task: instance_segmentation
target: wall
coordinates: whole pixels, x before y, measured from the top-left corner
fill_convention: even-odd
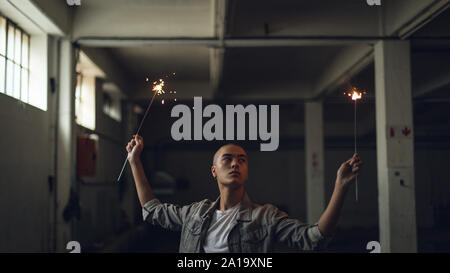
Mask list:
[[[52,202],[48,179],[52,172],[53,166],[53,135],[50,126],[51,114],[54,110],[53,105],[49,104],[47,112],[30,105],[21,102],[4,94],[0,94],[0,126],[2,130],[2,136],[0,140],[0,149],[2,153],[0,160],[0,218],[3,222],[0,226],[0,252],[36,252],[49,251],[52,247],[51,240],[52,236],[51,211]],[[49,54],[43,54],[44,60],[42,64],[47,68],[47,56],[49,65],[45,78],[55,75],[55,62],[57,51],[54,43],[48,42],[49,46],[47,50],[47,36],[42,35],[41,40],[45,38],[45,49]],[[49,100],[53,100],[53,95],[50,91],[46,94]],[[30,93],[34,91],[33,84],[30,84]]]
[[[1,172],[0,185],[0,217],[2,221],[0,228],[0,252],[39,252],[47,249],[48,227],[48,202],[49,194],[47,178],[49,166],[49,140],[48,113],[31,106],[22,104],[16,100],[0,93],[0,125],[2,129],[2,136],[0,140],[0,148],[2,155],[0,159]],[[30,135],[35,136],[30,139]]]
[[[95,176],[89,177],[81,177],[77,183],[78,194],[80,198],[81,216],[80,221],[76,223],[74,239],[78,239],[83,247],[90,249],[102,247],[105,242],[112,239],[123,228],[121,204],[121,194],[124,190],[122,183],[116,181],[122,166],[123,161],[126,156],[124,151],[123,136],[124,124],[116,121],[103,113],[103,80],[96,78],[96,128],[93,132],[77,125],[78,131],[78,135],[87,134],[93,134],[98,135],[96,165],[96,171]],[[133,223],[132,214],[128,210],[127,219],[129,223]]]

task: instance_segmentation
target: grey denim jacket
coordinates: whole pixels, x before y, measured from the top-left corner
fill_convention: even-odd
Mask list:
[[[231,253],[249,253],[272,252],[275,242],[287,243],[288,246],[304,250],[323,250],[332,237],[324,237],[319,230],[317,224],[309,225],[288,217],[288,215],[271,204],[259,205],[252,203],[246,193],[240,205],[240,210],[228,237],[228,245]],[[181,207],[172,204],[162,203],[156,198],[149,201],[143,206],[143,218],[145,222],[175,231],[181,231],[181,237],[179,249],[179,253],[194,253],[203,252],[203,245],[209,225],[215,211],[219,205],[220,196],[213,202],[207,199]]]

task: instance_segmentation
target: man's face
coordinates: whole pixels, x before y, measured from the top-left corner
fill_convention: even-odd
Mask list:
[[[218,182],[223,185],[243,185],[248,178],[248,168],[247,155],[245,151],[239,146],[233,145],[225,145],[218,150],[215,156],[214,163],[212,167],[212,175],[217,178]]]

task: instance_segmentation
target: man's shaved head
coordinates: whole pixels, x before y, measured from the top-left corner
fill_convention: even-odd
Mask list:
[[[218,149],[214,155],[212,165],[216,165],[217,160],[221,153],[221,151],[223,151],[226,147],[233,146],[241,148],[245,153],[245,150],[240,146],[235,144],[229,143],[231,144],[227,144],[222,146]]]
[[[218,149],[213,158],[213,164],[211,167],[212,176],[216,179],[220,187],[241,187],[248,178],[248,170],[247,153],[241,146],[233,144],[224,145]]]

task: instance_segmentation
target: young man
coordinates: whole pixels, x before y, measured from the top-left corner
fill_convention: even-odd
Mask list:
[[[231,252],[272,252],[275,242],[282,242],[302,250],[315,250],[324,249],[331,237],[337,225],[339,216],[347,190],[359,172],[362,163],[357,154],[342,164],[338,170],[333,194],[328,206],[316,224],[309,225],[288,217],[286,213],[269,204],[263,206],[252,203],[245,191],[244,184],[248,177],[248,163],[247,155],[242,147],[232,144],[224,145],[215,153],[211,170],[212,175],[218,184],[220,195],[215,201],[205,200],[181,207],[171,204],[163,204],[154,196],[146,177],[140,159],[140,155],[144,145],[142,137],[136,135],[126,146],[128,158],[136,185],[138,195],[143,211],[143,217],[144,221],[159,225],[165,228],[181,232],[180,252],[216,252],[220,253]]]

